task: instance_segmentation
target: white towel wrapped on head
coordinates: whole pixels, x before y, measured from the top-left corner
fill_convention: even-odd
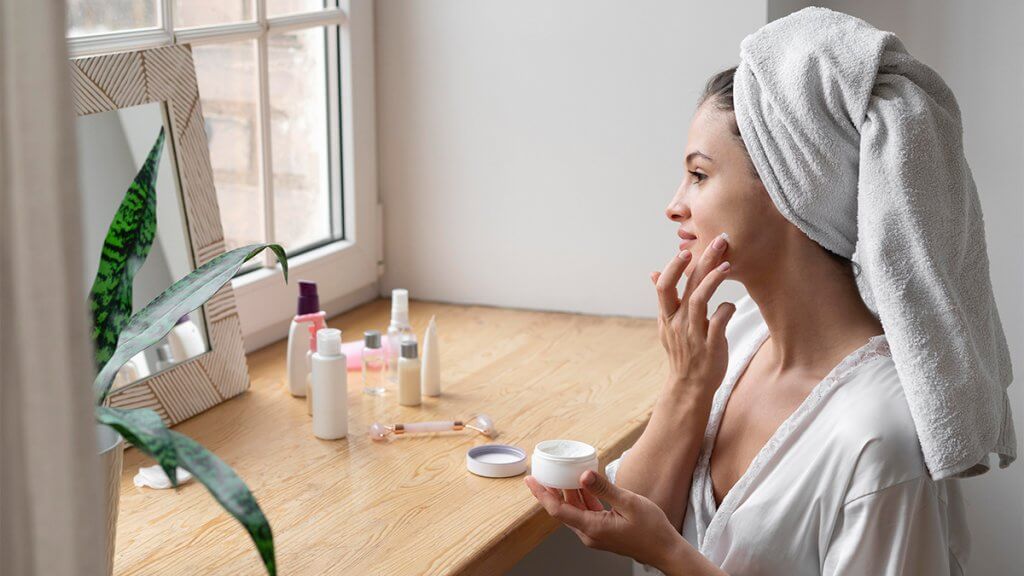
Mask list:
[[[1016,441],[1006,388],[1012,380],[1010,356],[992,292],[983,221],[977,190],[964,155],[960,111],[953,93],[936,72],[911,56],[897,36],[844,13],[810,6],[767,25],[741,42],[741,60],[734,77],[734,108],[742,139],[769,194],[781,213],[819,245],[861,264],[858,286],[865,301],[882,323],[918,433],[926,465],[933,479],[973,476],[989,470],[989,452],[996,452],[1004,469],[1016,458]]]

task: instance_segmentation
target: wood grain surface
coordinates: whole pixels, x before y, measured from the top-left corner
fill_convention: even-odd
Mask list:
[[[581,440],[597,447],[602,468],[635,442],[646,424],[667,369],[653,320],[538,312],[413,301],[410,320],[419,339],[431,316],[436,313],[442,363],[442,397],[424,397],[421,407],[399,407],[392,384],[383,398],[364,395],[359,373],[349,372],[349,435],[345,440],[325,441],[314,438],[303,398],[291,398],[285,384],[285,345],[283,341],[249,355],[251,390],[175,427],[201,442],[235,469],[253,490],[273,529],[279,574],[502,574],[559,526],[532,497],[521,476],[502,479],[481,478],[466,471],[465,458],[469,447],[494,442],[517,445],[530,454],[538,441],[557,438]],[[203,486],[193,481],[175,491],[134,487],[132,479],[140,465],[152,465],[148,458],[132,448],[125,453],[117,540],[116,575],[264,574],[248,535],[212,498]],[[492,441],[472,431],[393,437],[385,443],[371,441],[367,433],[370,424],[465,418],[477,411],[492,416],[501,435]],[[390,301],[378,300],[329,321],[349,342],[369,329],[386,329]]]

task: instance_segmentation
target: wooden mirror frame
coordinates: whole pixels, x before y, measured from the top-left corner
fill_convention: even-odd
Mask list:
[[[224,238],[214,183],[191,48],[187,44],[74,59],[70,61],[73,89],[73,104],[77,117],[153,103],[162,104],[172,163],[183,206],[193,267],[197,267],[225,252]],[[202,306],[207,335],[208,352],[183,361],[166,370],[111,391],[108,402],[111,406],[127,408],[150,408],[156,411],[168,425],[173,425],[243,392],[249,388],[249,378],[240,325],[232,288],[230,282]]]

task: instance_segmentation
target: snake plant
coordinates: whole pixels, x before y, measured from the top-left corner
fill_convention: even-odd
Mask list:
[[[176,466],[184,468],[203,484],[222,507],[243,525],[252,538],[269,575],[276,575],[276,566],[272,532],[269,523],[247,485],[228,465],[194,440],[168,428],[157,413],[149,409],[124,409],[107,406],[106,402],[116,373],[131,358],[159,341],[172,329],[179,318],[201,306],[232,278],[244,263],[266,249],[272,250],[281,264],[287,282],[287,260],[283,248],[276,244],[254,244],[229,251],[216,257],[173,284],[141,310],[132,315],[133,279],[149,253],[156,231],[156,180],[165,134],[162,128],[144,163],[128,189],[108,229],[89,300],[93,324],[92,336],[97,374],[93,384],[96,420],[115,429],[140,450],[156,460],[177,488]]]

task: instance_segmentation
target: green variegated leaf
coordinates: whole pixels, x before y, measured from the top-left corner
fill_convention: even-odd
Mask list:
[[[151,409],[133,409],[129,410],[102,406],[96,406],[95,413],[97,421],[115,428],[125,439],[156,460],[171,481],[172,485],[177,486],[176,467],[178,463],[177,453],[169,432],[159,415]]]
[[[127,190],[108,230],[101,253],[99,264],[89,296],[89,305],[93,321],[92,339],[94,344],[94,357],[97,370],[101,369],[113,354],[120,332],[131,317],[133,305],[133,278],[142,266],[150,250],[155,236],[157,223],[156,206],[157,197],[155,187],[160,159],[165,139],[164,129],[162,128],[143,165]]]
[[[190,438],[173,431],[169,431],[177,452],[181,467],[190,471],[209,491],[225,510],[237,519],[249,533],[259,552],[269,575],[274,576],[276,572],[276,563],[272,532],[269,523],[251,492],[242,479],[226,464],[217,456]]]
[[[136,409],[128,410],[105,407],[96,407],[97,420],[116,429],[130,442],[144,453],[156,459],[173,484],[177,486],[176,466],[180,466],[192,473],[197,480],[202,483],[221,506],[244,526],[253,540],[269,575],[276,576],[276,564],[273,537],[269,523],[251,492],[242,479],[222,460],[189,437],[168,429],[156,413],[148,409]]]
[[[170,331],[181,316],[194,310],[203,304],[231,279],[243,264],[266,248],[274,252],[282,266],[284,277],[287,282],[287,258],[283,248],[276,244],[254,244],[229,251],[216,257],[173,284],[130,319],[120,334],[117,346],[111,357],[97,375],[94,381],[94,393],[97,404],[103,404],[117,371],[132,357],[156,343]]]

